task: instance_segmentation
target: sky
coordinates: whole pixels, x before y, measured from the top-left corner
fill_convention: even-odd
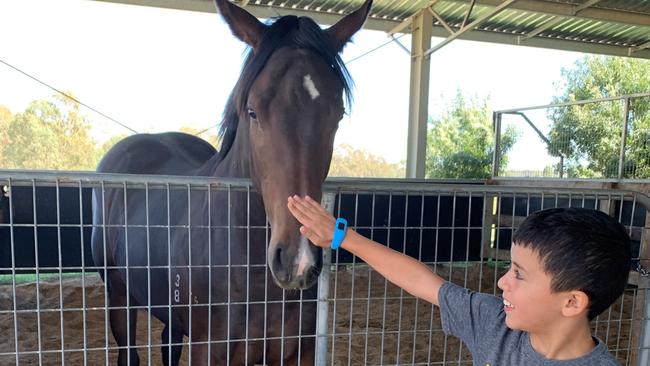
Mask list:
[[[152,8],[87,0],[0,0],[0,60],[13,66],[60,90],[72,92],[77,99],[139,132],[158,132],[178,130],[182,125],[204,129],[218,124],[227,98],[239,74],[245,48],[230,32],[217,14]],[[432,55],[429,113],[434,116],[443,114],[458,89],[480,98],[489,97],[489,106],[494,110],[546,104],[558,93],[556,86],[561,80],[561,68],[570,68],[583,54],[579,53],[456,40]],[[389,41],[385,32],[360,31],[346,48],[342,56],[355,82],[355,101],[350,115],[341,122],[334,145],[347,144],[383,157],[390,162],[406,160],[410,55],[393,42],[373,52],[368,52]],[[32,100],[51,98],[54,91],[0,62],[0,103],[15,113],[23,111]],[[93,127],[93,135],[99,141],[129,131],[90,110],[84,110]],[[526,155],[517,151],[538,143],[528,131],[512,153],[511,169],[543,168],[548,162],[540,160],[538,167],[533,167]],[[409,35],[399,38],[405,46],[410,47]],[[434,37],[432,44],[442,41]]]

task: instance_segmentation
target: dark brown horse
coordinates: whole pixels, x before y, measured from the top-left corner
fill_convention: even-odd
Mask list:
[[[189,337],[191,365],[312,364],[314,359],[315,327],[315,283],[321,269],[321,252],[300,235],[298,223],[286,209],[286,198],[293,193],[321,198],[321,187],[329,168],[337,125],[344,112],[344,99],[350,100],[350,78],[338,54],[354,33],[361,28],[373,2],[368,0],[360,8],[324,31],[310,18],[290,16],[281,17],[270,25],[263,24],[250,14],[225,0],[216,0],[218,9],[236,37],[251,46],[241,74],[226,107],[221,135],[223,143],[219,152],[197,137],[179,133],[131,136],[120,142],[105,155],[98,167],[98,172],[251,178],[257,193],[248,192],[163,188],[138,189],[109,186],[93,190],[93,258],[106,284],[111,329],[119,347],[118,365],[139,365],[138,353],[134,350],[137,307],[144,308],[165,324],[162,346],[164,365],[177,365],[181,356],[183,336]],[[267,240],[265,224],[268,217],[272,234]],[[267,262],[273,281],[267,279]]]

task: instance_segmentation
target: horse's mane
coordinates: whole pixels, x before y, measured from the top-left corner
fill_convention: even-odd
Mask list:
[[[352,80],[346,67],[328,36],[312,19],[306,17],[288,16],[283,16],[270,25],[266,30],[258,50],[254,53],[249,46],[240,77],[230,96],[225,108],[223,120],[219,133],[222,142],[219,153],[220,160],[224,158],[232,147],[235,137],[239,120],[238,115],[244,113],[247,107],[247,97],[255,80],[272,54],[278,49],[284,47],[291,47],[308,49],[313,51],[317,54],[327,63],[343,85],[346,101],[348,108],[352,105]]]

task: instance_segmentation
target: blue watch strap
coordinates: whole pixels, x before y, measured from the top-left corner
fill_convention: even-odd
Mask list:
[[[343,218],[338,218],[336,221],[332,239],[331,248],[335,250],[339,248],[342,243],[346,233],[347,225],[347,221]]]

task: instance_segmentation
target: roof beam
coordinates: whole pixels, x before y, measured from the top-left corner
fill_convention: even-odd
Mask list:
[[[596,8],[590,7],[580,12],[580,18],[610,22],[617,22],[631,25],[646,26],[650,26],[650,18],[647,14],[637,13],[615,9]],[[571,17],[577,6],[567,3],[560,3],[552,1],[536,0],[521,0],[509,7],[515,10],[529,11],[547,15]],[[502,0],[477,0],[477,5],[496,7],[502,3]],[[466,4],[466,0],[446,0],[449,1],[460,2]]]
[[[254,4],[253,2],[249,1],[246,6],[246,10],[256,17],[265,19],[287,15],[305,16],[314,19],[317,23],[325,25],[330,25],[334,24],[344,16],[337,12],[330,12],[310,10],[306,10],[298,8],[261,5]],[[92,0],[97,1],[130,5],[145,6],[171,9],[212,13],[216,13],[216,8],[213,1],[203,0]],[[369,17],[363,28],[382,31],[388,31],[400,23],[394,20],[380,19]]]
[[[501,4],[491,11],[479,17],[468,25],[462,28],[435,46],[424,52],[425,57],[426,56],[440,49],[451,42],[459,37],[464,34],[475,28],[485,21],[504,10],[512,4],[519,0],[505,0]]]
[[[647,42],[643,44],[636,47],[631,48],[630,52],[630,56],[633,56],[634,53],[639,51],[644,50],[650,49],[650,42]]]
[[[567,18],[560,16],[556,16],[540,26],[536,29],[530,32],[521,38],[521,42],[534,37],[540,33],[558,24]],[[583,10],[594,5],[603,0],[590,0],[590,1],[575,7],[575,9],[572,16],[575,16]]]
[[[578,52],[590,53],[615,56],[632,57],[650,59],[650,49],[640,49],[635,52],[631,52],[630,48],[618,46],[594,43],[588,43],[568,40],[543,37],[536,37],[528,40],[524,43],[520,43],[518,35],[492,32],[481,31],[477,31],[469,32],[461,36],[460,39],[495,43],[526,46]],[[433,36],[444,37],[446,32],[443,28],[434,27],[433,32]]]

